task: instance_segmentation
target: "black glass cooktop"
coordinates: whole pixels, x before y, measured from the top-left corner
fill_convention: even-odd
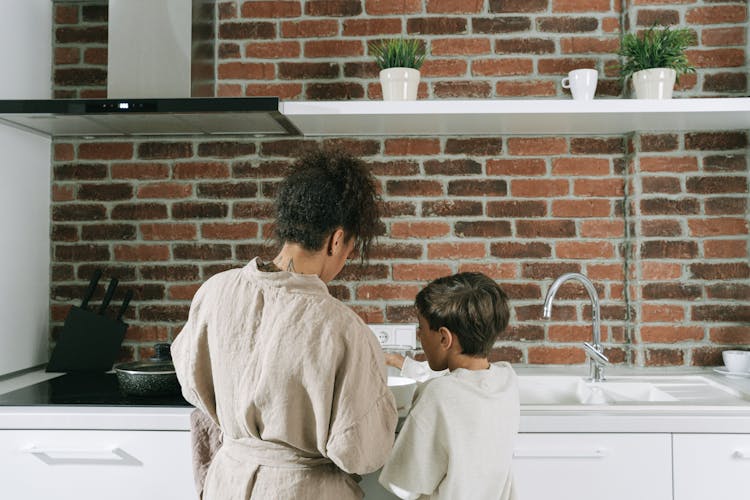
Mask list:
[[[75,374],[70,373],[0,395],[0,406],[78,405],[103,406],[191,406],[181,395],[144,397],[127,395],[121,392],[116,375],[112,373]]]

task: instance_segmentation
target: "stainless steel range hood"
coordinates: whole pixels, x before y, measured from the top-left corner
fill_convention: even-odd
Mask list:
[[[111,136],[236,134],[271,135],[298,135],[299,131],[279,110],[279,99],[274,97],[215,98],[215,73],[216,0],[109,0],[107,99],[0,100],[0,122],[49,136]]]
[[[279,99],[275,97],[251,97],[247,98],[190,98],[81,100],[77,99],[42,100],[0,100],[0,122],[12,126],[48,136],[81,136],[85,137],[108,136],[177,135],[239,135],[250,134],[259,136],[276,135],[299,135],[299,131],[279,110]]]

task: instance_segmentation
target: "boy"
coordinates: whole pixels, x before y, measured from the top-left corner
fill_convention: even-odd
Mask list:
[[[379,482],[402,499],[495,500],[515,499],[511,470],[513,444],[518,430],[520,410],[516,375],[508,363],[489,364],[488,355],[496,338],[508,325],[509,311],[506,295],[494,281],[481,273],[461,273],[433,280],[417,296],[415,302],[419,324],[418,335],[431,370],[436,372],[448,370],[447,375],[434,377],[421,386],[389,458],[379,478]]]

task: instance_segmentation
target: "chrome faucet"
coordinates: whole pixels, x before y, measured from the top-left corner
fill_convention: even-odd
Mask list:
[[[584,341],[583,345],[584,349],[590,361],[589,368],[589,380],[596,382],[600,382],[605,380],[604,373],[604,366],[609,365],[609,361],[607,357],[603,352],[603,347],[601,344],[600,321],[600,308],[598,296],[595,288],[592,282],[585,275],[578,273],[566,273],[557,278],[552,284],[548,290],[544,303],[543,314],[543,319],[550,319],[552,306],[552,301],[561,285],[568,280],[576,280],[583,284],[590,297],[592,308],[592,317],[593,329],[592,336],[593,344]]]

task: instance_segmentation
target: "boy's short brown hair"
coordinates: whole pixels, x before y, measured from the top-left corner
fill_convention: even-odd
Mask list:
[[[509,319],[508,297],[495,281],[481,273],[465,272],[439,278],[431,282],[416,295],[415,305],[419,313],[428,323],[431,330],[437,330],[441,327],[445,327],[458,337],[464,355],[487,357],[497,337],[507,326]]]

